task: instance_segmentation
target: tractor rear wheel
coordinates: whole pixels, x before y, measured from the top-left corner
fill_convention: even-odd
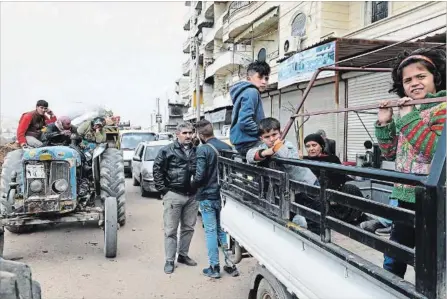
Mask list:
[[[107,148],[102,155],[100,160],[100,175],[101,197],[104,198],[111,197],[116,198],[118,209],[117,215],[118,221],[121,226],[125,225],[126,219],[126,206],[125,187],[124,166],[123,157],[119,149],[113,148]]]

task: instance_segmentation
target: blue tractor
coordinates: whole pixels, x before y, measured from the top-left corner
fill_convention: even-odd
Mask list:
[[[83,222],[96,221],[104,230],[104,253],[106,257],[111,258],[115,257],[117,252],[117,231],[120,225],[124,225],[126,221],[125,206],[125,186],[123,156],[117,148],[109,148],[107,144],[88,144],[82,148],[77,145],[74,138],[69,146],[46,146],[38,148],[31,148],[19,149],[8,153],[3,163],[0,185],[0,252],[4,244],[4,228],[13,233],[23,233],[32,230],[36,225],[75,222]]]

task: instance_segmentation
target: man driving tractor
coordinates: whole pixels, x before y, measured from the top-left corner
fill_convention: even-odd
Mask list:
[[[53,144],[62,145],[69,145],[71,141],[70,138],[72,134],[77,134],[77,127],[71,124],[70,118],[65,116],[61,116],[56,122],[49,125],[42,129],[43,134],[42,135],[42,140],[43,144],[48,145],[49,143]]]

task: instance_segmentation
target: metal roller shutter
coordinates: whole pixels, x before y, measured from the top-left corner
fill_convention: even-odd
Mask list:
[[[262,94],[261,96],[264,112],[266,117],[270,117],[272,113],[271,108],[271,102],[270,97],[266,94]]]
[[[348,107],[364,105],[368,105],[376,103],[380,100],[387,99],[397,99],[396,95],[387,93],[391,86],[391,73],[375,73],[349,79],[348,80]],[[368,112],[373,112],[376,114],[365,114],[359,113],[358,115],[354,112],[348,112],[347,156],[349,161],[355,161],[357,153],[364,153],[365,149],[363,144],[367,140],[371,140],[368,134],[358,116],[360,117],[372,138],[373,143],[377,142],[374,130],[374,124],[377,119],[377,109],[373,110],[368,110]]]
[[[300,90],[288,91],[290,92],[281,93],[281,99],[280,120],[282,128],[284,128],[297,106],[302,97],[302,93]],[[296,131],[293,125],[286,137],[286,140],[290,141],[297,147]]]
[[[336,141],[337,150],[336,153],[341,159],[343,156],[343,119],[342,114],[338,115],[334,113],[332,114],[310,116],[303,126],[304,136],[305,137],[310,134],[314,133],[320,129],[323,129],[326,133],[327,137]],[[304,105],[305,111],[312,112],[322,110],[336,109],[335,96],[335,87],[333,83],[314,87],[312,88]],[[339,99],[340,107],[343,107],[344,99],[344,84],[340,81],[340,95]]]

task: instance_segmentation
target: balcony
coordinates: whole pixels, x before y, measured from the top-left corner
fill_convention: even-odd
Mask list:
[[[191,16],[189,12],[184,16],[184,24],[183,28],[185,31],[189,31],[191,28]]]
[[[198,22],[197,26],[199,29],[199,30],[205,27],[206,28],[212,28],[214,24],[214,22],[213,18],[207,18],[203,13],[198,16]]]
[[[216,53],[214,62],[207,67],[205,73],[205,80],[215,75],[227,75],[232,73],[237,70],[238,70],[239,66],[243,66],[243,67],[247,66],[252,60],[251,56],[251,52],[239,52],[228,51],[221,53]]]
[[[186,53],[190,53],[191,47],[191,41],[189,37],[188,37],[186,41],[183,44],[183,53],[188,54]]]
[[[275,23],[277,23],[279,19],[278,12],[278,2],[271,2],[263,1],[265,2],[243,1],[239,2],[234,1],[230,5],[223,20],[223,41],[225,42],[232,41],[241,34],[254,25],[255,28],[260,26],[265,27],[271,26],[273,24],[263,24],[264,22],[269,21],[271,22],[272,17],[276,17]],[[276,12],[272,15],[272,11],[275,11],[276,8]]]
[[[228,93],[217,92],[213,93],[211,98],[209,101],[205,102],[204,108],[205,112],[208,112],[225,107],[232,106],[232,101],[229,93]]]
[[[209,29],[206,33],[206,36],[204,33],[203,44],[205,45],[205,49],[208,50],[212,50],[214,47],[214,39],[221,39],[222,37],[222,32],[223,20],[224,14],[223,14],[216,20],[213,27]]]
[[[188,59],[184,64],[183,62],[182,68],[182,72],[183,76],[189,76],[190,72],[191,64],[190,58],[188,58]]]
[[[203,1],[204,10],[204,14],[206,18],[214,19],[214,1]]]

